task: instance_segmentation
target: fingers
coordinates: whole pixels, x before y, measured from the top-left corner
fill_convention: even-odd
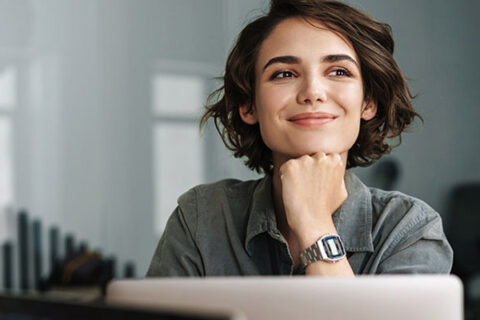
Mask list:
[[[283,170],[290,170],[294,168],[298,165],[313,164],[316,162],[325,163],[330,163],[342,166],[343,162],[341,155],[338,153],[333,153],[327,154],[324,152],[319,152],[312,155],[304,155],[298,158],[287,160],[280,168],[280,176],[286,171]]]
[[[309,170],[308,168],[323,168],[326,170],[336,170],[344,167],[344,163],[340,154],[336,153],[327,154],[323,152],[319,152],[312,155],[304,155],[300,157],[295,159],[291,159],[282,164],[282,165],[279,169],[279,175],[282,182],[286,176],[289,176],[300,171]]]
[[[313,156],[314,159],[321,160],[326,158],[327,156],[327,154],[323,152],[318,152],[319,153],[315,153]]]
[[[311,157],[314,159],[321,162],[327,162],[332,164],[336,166],[343,166],[343,161],[341,155],[337,153],[333,153],[327,154],[323,152],[319,152],[315,154]]]

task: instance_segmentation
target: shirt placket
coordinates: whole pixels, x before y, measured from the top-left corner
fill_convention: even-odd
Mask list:
[[[271,237],[277,241],[279,250],[278,262],[281,266],[280,270],[282,275],[292,275],[294,270],[294,264],[293,259],[289,250],[287,241],[285,239],[278,230],[275,229],[268,232]]]

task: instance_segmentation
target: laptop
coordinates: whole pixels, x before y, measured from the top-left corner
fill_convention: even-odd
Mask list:
[[[187,308],[160,308],[156,307],[155,309],[111,305],[107,305],[100,303],[77,303],[47,299],[40,296],[19,296],[0,294],[0,320],[109,320],[173,320],[236,320],[235,316],[229,313],[213,312],[204,312]]]
[[[224,277],[202,278],[164,278],[133,280],[116,280],[107,287],[107,302],[139,306],[188,308],[209,311],[233,312],[251,320],[284,319],[363,319],[367,320],[384,319],[394,320],[398,319],[421,320],[429,319],[442,320],[463,320],[463,285],[457,277],[448,275],[394,275],[378,276],[358,276],[353,278],[293,277]]]

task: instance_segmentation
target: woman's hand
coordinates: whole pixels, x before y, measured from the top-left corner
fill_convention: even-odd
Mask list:
[[[339,154],[326,154],[322,152],[312,156],[306,155],[296,159],[289,160],[282,165],[279,170],[282,187],[282,197],[288,224],[290,228],[301,242],[307,243],[316,241],[323,231],[328,232],[328,227],[333,227],[332,215],[348,197],[344,181],[345,170],[345,166]]]

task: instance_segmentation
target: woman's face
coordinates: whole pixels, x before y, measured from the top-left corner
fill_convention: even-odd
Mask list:
[[[243,120],[249,124],[259,123],[262,138],[267,146],[272,150],[274,166],[288,159],[322,151],[326,153],[340,153],[345,163],[349,150],[356,140],[359,132],[361,118],[369,120],[375,115],[376,105],[365,101],[358,57],[350,43],[318,22],[314,22],[314,27],[301,18],[290,18],[279,23],[261,45],[256,64],[256,94],[253,112],[248,113],[246,105],[239,108]]]

